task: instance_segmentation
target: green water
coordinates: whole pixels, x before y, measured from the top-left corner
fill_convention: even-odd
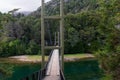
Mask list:
[[[18,64],[5,64],[7,63],[3,64],[2,62],[2,65],[7,66],[9,67],[7,68],[11,67],[10,68],[9,70],[8,68],[8,73],[5,75],[0,77],[0,80],[18,80],[22,79],[22,78],[27,76],[28,75],[32,74],[34,72],[39,70],[40,68],[40,64],[20,64],[22,63]]]
[[[74,62],[65,63],[65,74],[64,72],[66,80],[100,80],[100,79],[103,75],[103,73],[98,66],[98,62],[94,60],[88,60],[84,61],[80,61]]]
[[[66,80],[100,80],[100,77],[101,79],[103,73],[101,71],[98,66],[98,65],[97,61],[93,60],[89,60],[91,61],[85,61],[69,62],[65,63],[65,76]],[[7,76],[4,76],[4,80],[18,80],[36,71],[40,69],[40,64],[2,64],[8,67],[6,68],[10,68],[7,70],[11,73],[8,73],[11,75]],[[0,77],[0,80],[2,80],[2,77]]]

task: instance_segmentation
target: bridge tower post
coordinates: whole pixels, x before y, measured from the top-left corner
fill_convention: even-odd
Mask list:
[[[60,48],[61,56],[61,67],[64,72],[64,11],[63,4],[63,0],[60,0],[60,18],[61,16],[60,23],[60,42],[61,50]]]
[[[44,22],[45,22],[44,19],[45,12],[44,14],[45,10],[44,12],[45,8],[45,3],[44,2],[46,1],[42,0],[41,1],[41,52],[42,58],[41,67],[42,71],[44,69],[45,61],[45,39],[44,41],[45,33],[45,29],[44,25],[45,27]],[[43,72],[41,72],[41,73],[43,77]]]

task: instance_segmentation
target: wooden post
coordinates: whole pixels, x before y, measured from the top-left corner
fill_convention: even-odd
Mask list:
[[[64,72],[64,14],[63,9],[64,11],[63,6],[63,0],[60,0],[60,18],[61,16],[60,25],[60,41],[61,51],[60,49],[61,55],[61,67]]]
[[[41,48],[42,60],[41,69],[45,68],[44,67],[45,61],[45,54],[43,53],[45,53],[44,49],[45,43],[44,38],[45,34],[44,30],[45,32],[44,27],[44,12],[45,8],[44,10],[45,6],[44,0],[40,0],[42,1],[41,4]]]
[[[55,34],[54,44],[56,47],[56,31]]]
[[[58,36],[57,34],[58,38],[58,42],[57,40],[58,46],[60,46],[59,41],[60,41],[59,30],[58,32]]]

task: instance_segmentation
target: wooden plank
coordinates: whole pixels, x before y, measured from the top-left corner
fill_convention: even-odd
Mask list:
[[[44,19],[61,19],[61,17],[59,16],[45,16]]]
[[[58,46],[45,46],[45,49],[60,49],[62,47]]]
[[[54,49],[54,51],[53,52],[49,63],[48,66],[46,73],[46,77],[42,80],[60,80],[60,71],[59,58],[59,50],[58,49]]]
[[[60,77],[61,76],[48,76],[43,79],[44,80],[61,80]]]

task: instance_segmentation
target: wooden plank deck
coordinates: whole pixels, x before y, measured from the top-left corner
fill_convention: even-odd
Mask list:
[[[59,50],[58,49],[54,49],[54,50],[49,63],[48,66],[46,74],[46,77],[42,80],[60,80],[60,72],[59,59]]]

